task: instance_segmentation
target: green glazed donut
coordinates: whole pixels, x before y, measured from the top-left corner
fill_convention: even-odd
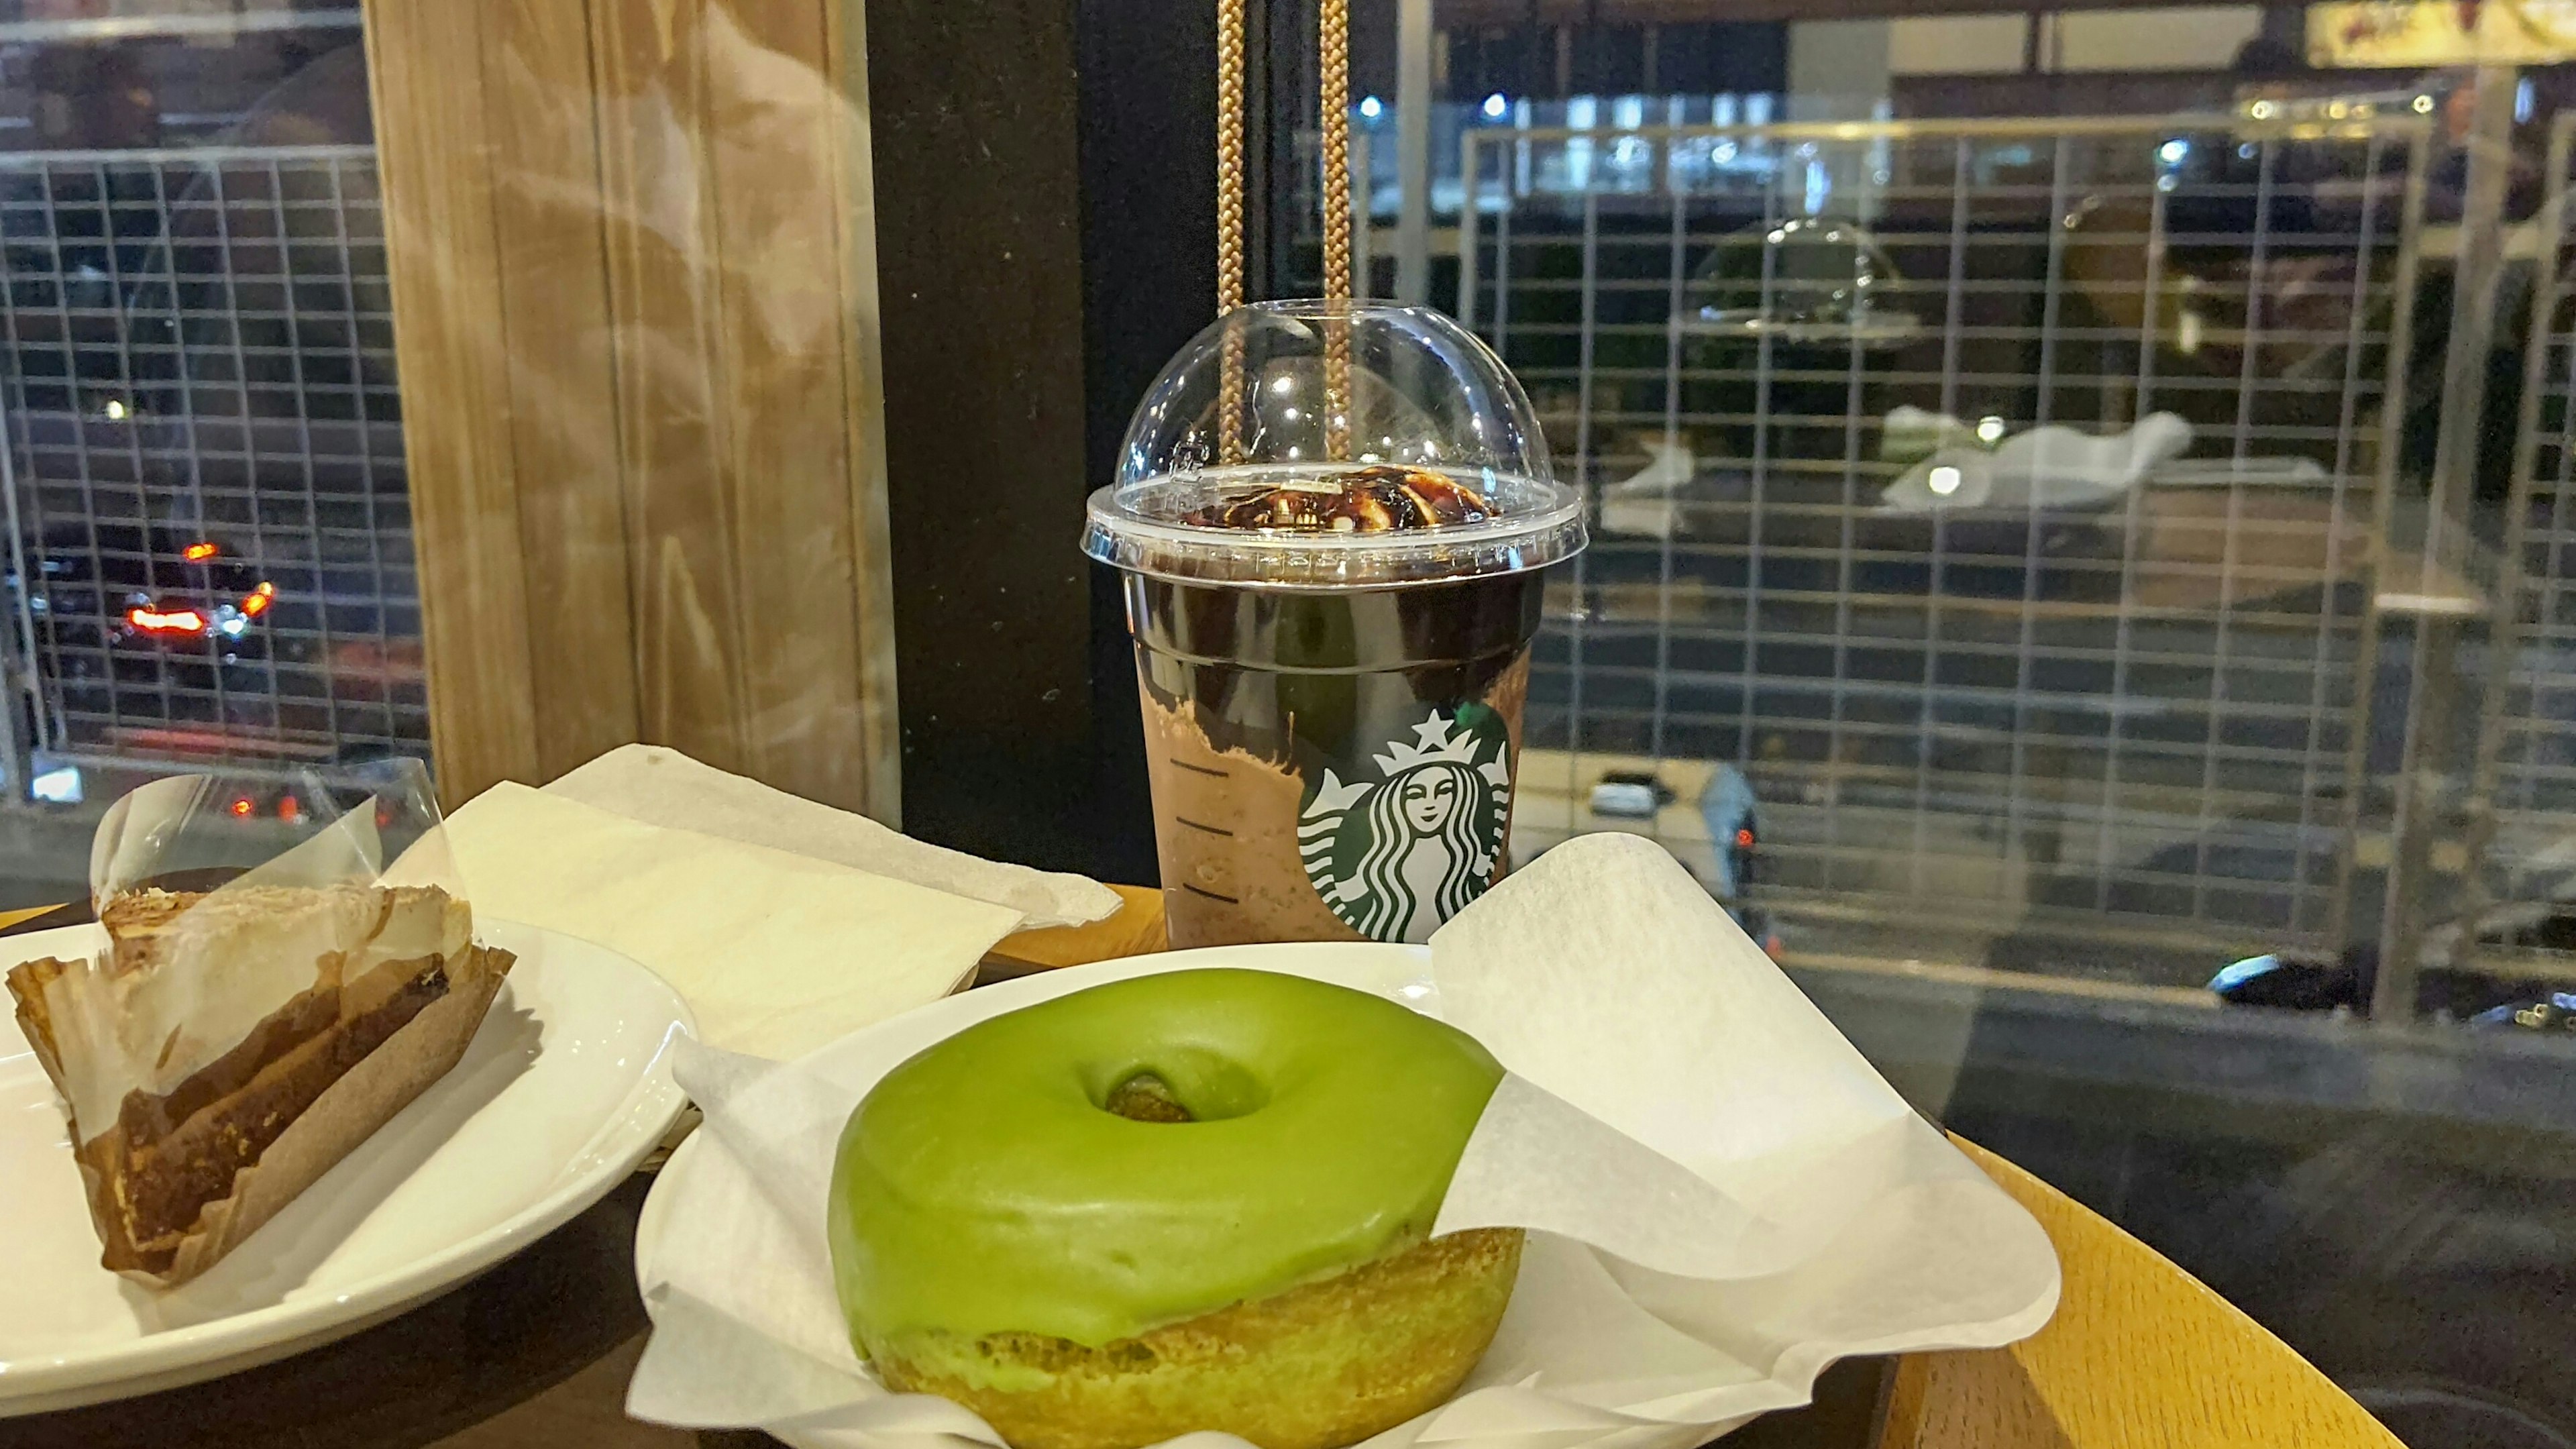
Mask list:
[[[1467,1140],[1502,1071],[1468,1035],[1377,996],[1299,977],[1233,968],[1149,974],[1084,990],[979,1023],[905,1061],[879,1082],[848,1120],[835,1162],[828,1225],[838,1293],[857,1349],[893,1388],[944,1394],[977,1410],[1018,1449],[1121,1449],[1204,1428],[1234,1432],[1267,1449],[1327,1449],[1399,1423],[1451,1394],[1492,1338],[1517,1268],[1519,1234],[1487,1230],[1425,1241]]]

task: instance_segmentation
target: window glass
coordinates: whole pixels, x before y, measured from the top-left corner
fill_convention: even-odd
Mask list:
[[[1721,5],[1530,9],[1432,5],[1427,89],[1403,95],[1394,65],[1355,117],[1369,179],[1354,201],[1371,290],[1451,311],[1501,353],[1536,402],[1558,472],[1586,493],[1593,546],[1553,579],[1533,677],[1512,844],[1522,858],[1580,831],[1634,830],[1667,844],[1928,1112],[2019,1159],[2142,1235],[2286,1336],[2414,1443],[2547,1443],[2576,1439],[2576,1396],[2538,1367],[2571,1279],[2559,1169],[2576,1092],[2576,875],[2576,683],[2566,510],[2571,355],[2564,37],[2431,6],[2204,7],[1730,24]],[[1276,290],[1315,288],[1313,182],[1281,211]],[[1406,106],[1423,108],[1422,195],[1406,195]],[[1391,56],[1403,5],[1374,20]]]
[[[384,235],[358,14],[355,8],[29,4],[0,8],[0,240],[7,253],[0,316],[0,428],[8,526],[6,771],[11,799],[81,837],[85,812],[144,775],[211,758],[278,772],[427,753],[428,730]],[[10,871],[8,890],[42,899],[81,894],[76,847]],[[284,789],[255,808],[293,808]]]

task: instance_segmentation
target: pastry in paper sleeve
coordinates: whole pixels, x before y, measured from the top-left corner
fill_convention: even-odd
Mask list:
[[[107,1268],[157,1287],[187,1282],[223,1258],[459,1061],[514,960],[474,941],[471,908],[444,856],[435,799],[419,766],[398,761],[355,789],[306,776],[285,784],[195,774],[151,782],[111,806],[94,840],[90,882],[105,941],[93,956],[27,961],[6,973],[19,1024],[58,1091]],[[380,883],[389,842],[429,868],[410,868],[401,887]]]

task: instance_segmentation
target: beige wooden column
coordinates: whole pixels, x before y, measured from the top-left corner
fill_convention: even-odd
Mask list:
[[[890,601],[875,381],[873,260],[856,0],[366,0],[438,777],[452,804],[503,778],[539,782],[628,740],[662,743],[801,794],[892,819],[897,811]]]

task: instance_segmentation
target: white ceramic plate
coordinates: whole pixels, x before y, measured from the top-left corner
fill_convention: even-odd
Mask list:
[[[105,1271],[52,1086],[11,1018],[0,1013],[0,1418],[166,1389],[255,1365],[358,1331],[469,1278],[574,1216],[622,1181],[667,1132],[685,1100],[669,1074],[670,1041],[693,1026],[684,1003],[660,979],[625,957],[576,939],[507,922],[483,921],[479,936],[519,957],[462,1061],[206,1275],[173,1291],[153,1292]],[[97,927],[80,925],[0,940],[0,963],[88,953],[98,945]]]

